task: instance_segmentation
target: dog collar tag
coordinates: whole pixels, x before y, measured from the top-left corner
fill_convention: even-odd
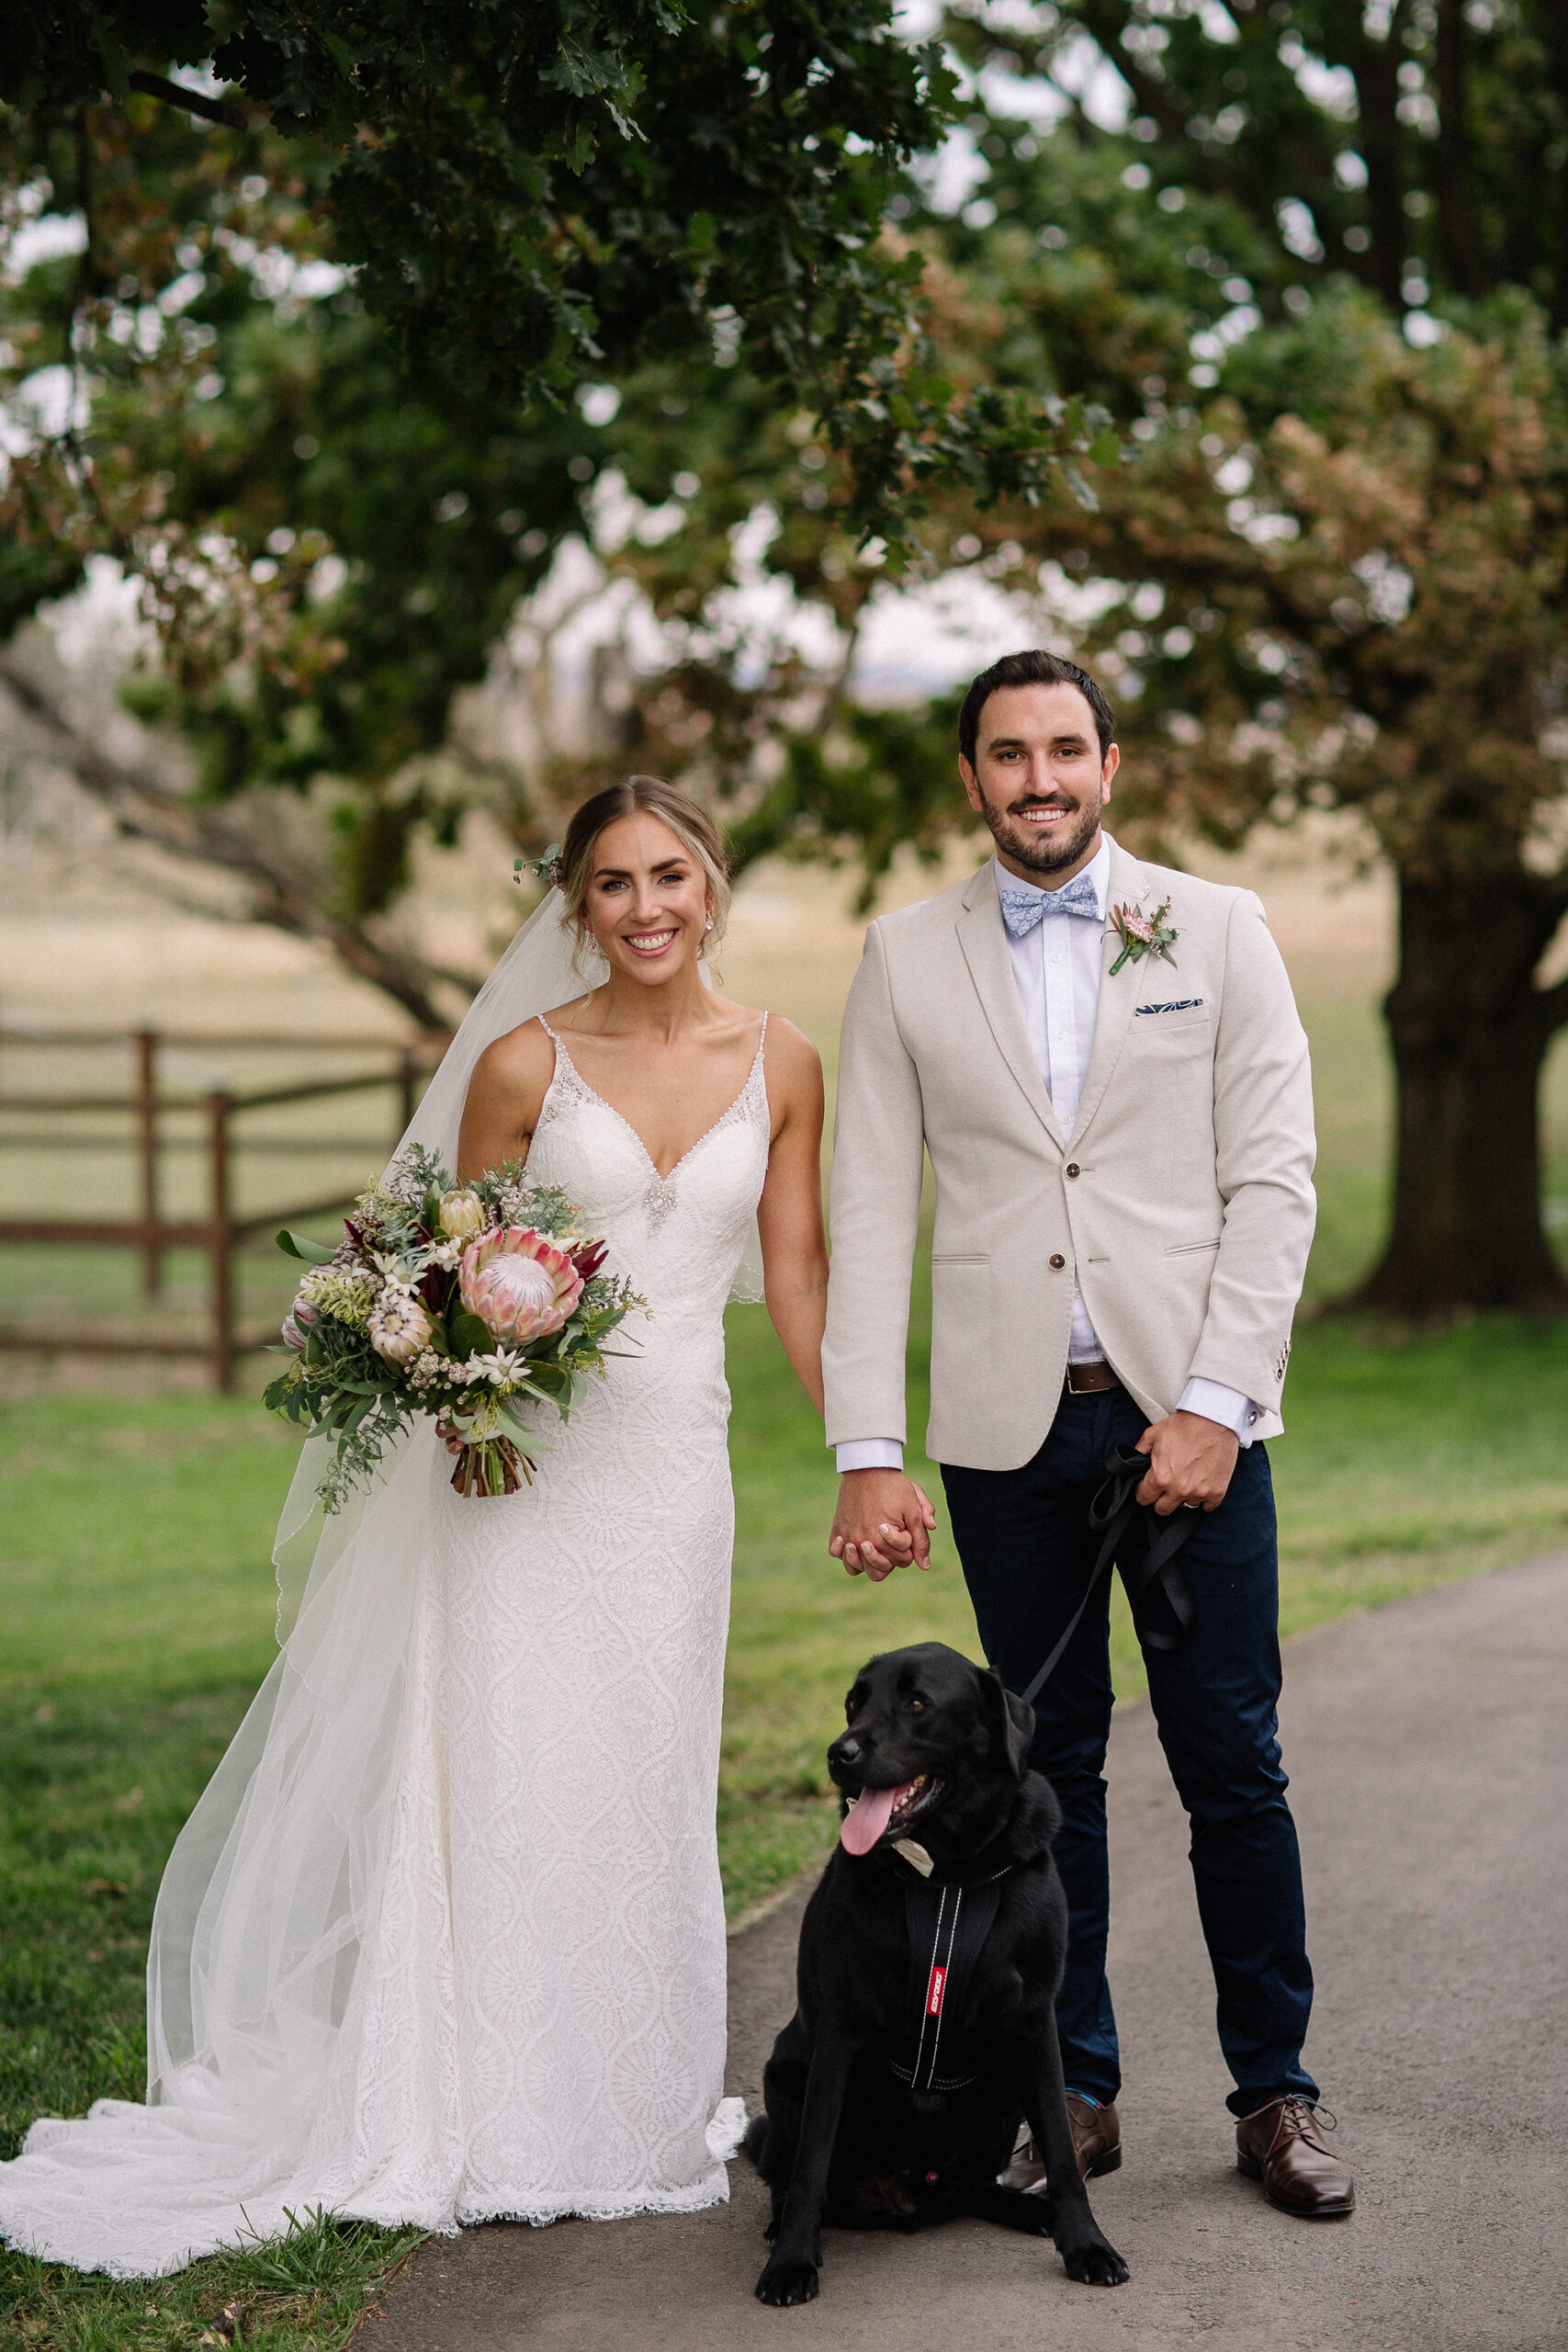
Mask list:
[[[894,1842],[893,1850],[902,1855],[925,1879],[931,1876],[934,1867],[931,1858],[922,1845],[913,1839],[904,1838]]]

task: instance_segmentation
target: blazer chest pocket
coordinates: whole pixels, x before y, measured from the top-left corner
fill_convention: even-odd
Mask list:
[[[1213,1023],[1211,1009],[1206,1005],[1191,1009],[1135,1011],[1131,1024],[1131,1043],[1144,1055],[1153,1058],[1200,1054],[1213,1046]]]
[[[1212,1024],[1213,1008],[1201,996],[1150,1001],[1135,1006],[1133,1020],[1134,1033],[1142,1036],[1168,1035],[1174,1033],[1200,1028],[1208,1029]]]
[[[934,1252],[932,1261],[933,1267],[954,1268],[971,1268],[988,1266],[989,1258],[987,1253]]]

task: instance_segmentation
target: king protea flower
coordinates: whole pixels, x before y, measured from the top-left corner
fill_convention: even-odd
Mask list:
[[[569,1253],[536,1230],[513,1227],[486,1234],[465,1249],[460,1261],[459,1290],[463,1306],[481,1318],[498,1341],[515,1342],[547,1336],[559,1329],[572,1312],[582,1291],[584,1278]]]
[[[443,1193],[439,1203],[439,1221],[441,1231],[450,1239],[468,1240],[484,1231],[491,1222],[491,1214],[479,1194],[469,1189],[457,1189]]]
[[[389,1291],[384,1294],[370,1314],[367,1329],[371,1344],[389,1363],[407,1366],[426,1348],[432,1336],[432,1325],[422,1303],[409,1293]]]

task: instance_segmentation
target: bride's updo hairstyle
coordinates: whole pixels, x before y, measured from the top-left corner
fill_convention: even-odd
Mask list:
[[[558,884],[566,903],[566,919],[577,935],[573,961],[592,944],[585,910],[598,838],[609,825],[644,812],[665,825],[704,872],[711,902],[713,928],[705,936],[698,953],[707,955],[719,947],[725,933],[731,898],[722,839],[714,819],[696,800],[670,784],[650,775],[634,775],[603,789],[584,802],[570,819],[560,853]]]

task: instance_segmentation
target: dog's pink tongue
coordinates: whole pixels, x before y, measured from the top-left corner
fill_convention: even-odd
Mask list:
[[[886,1829],[897,1800],[903,1791],[897,1788],[864,1789],[845,1816],[840,1827],[840,1840],[844,1848],[854,1856],[864,1856],[876,1844]]]

